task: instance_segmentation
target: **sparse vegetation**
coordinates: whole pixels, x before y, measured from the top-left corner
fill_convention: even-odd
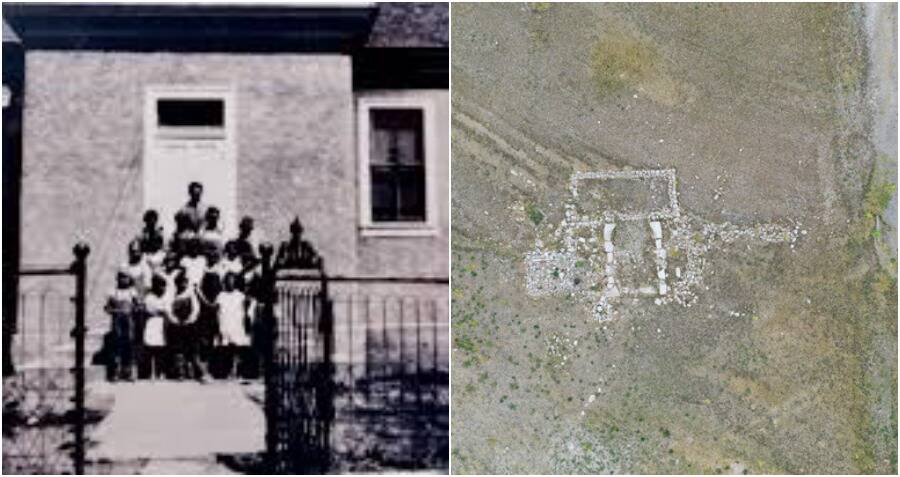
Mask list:
[[[627,86],[637,84],[649,78],[656,68],[656,64],[660,61],[658,53],[646,43],[635,38],[621,33],[608,33],[597,42],[592,53],[591,64],[596,85],[601,94],[605,94],[618,91]]]
[[[530,10],[534,12],[545,12],[550,10],[552,6],[552,2],[529,2],[528,5]]]
[[[544,218],[543,213],[533,204],[528,204],[526,207],[526,213],[531,222],[536,226],[540,225]]]

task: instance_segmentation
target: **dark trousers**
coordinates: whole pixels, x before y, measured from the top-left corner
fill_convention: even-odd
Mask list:
[[[237,377],[245,379],[251,379],[258,376],[258,372],[255,372],[256,363],[255,354],[250,346],[242,346],[228,345],[226,346],[218,346],[211,355],[210,366],[210,372],[213,377],[217,379],[224,379],[233,377]]]
[[[168,351],[166,347],[162,346],[151,346],[143,345],[138,367],[138,375],[139,379],[162,378],[167,372],[169,368],[168,361]]]
[[[111,329],[111,340],[112,350],[107,369],[107,378],[110,380],[123,379],[131,379],[132,376],[134,336],[134,324],[133,317],[129,314],[117,314],[112,316]]]
[[[169,325],[166,330],[167,343],[169,344],[169,376],[176,379],[188,378],[199,378],[203,376],[203,371],[199,363],[198,352],[197,333],[195,324]]]

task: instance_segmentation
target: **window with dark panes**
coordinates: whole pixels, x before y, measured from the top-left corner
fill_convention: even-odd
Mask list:
[[[369,110],[370,116],[369,166],[370,170],[372,222],[423,222],[426,218],[426,197],[423,116],[422,109],[387,109],[373,108]]]

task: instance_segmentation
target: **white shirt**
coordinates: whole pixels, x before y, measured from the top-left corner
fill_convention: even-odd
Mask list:
[[[199,285],[207,268],[207,261],[205,257],[201,255],[195,257],[183,256],[179,264],[185,269],[186,276],[190,285]]]
[[[245,295],[239,291],[223,292],[217,297],[216,301],[219,306],[219,329],[222,340],[221,344],[226,345],[249,346],[251,340],[244,325],[245,309]]]
[[[131,278],[133,285],[140,297],[149,290],[151,284],[152,272],[150,268],[142,258],[137,264],[125,263],[120,269],[127,274]]]
[[[222,260],[221,264],[224,274],[231,273],[238,275],[242,274],[243,268],[242,261],[238,258],[230,259],[226,258]]]
[[[145,305],[148,315],[144,328],[143,340],[145,345],[150,346],[165,346],[164,323],[165,319],[164,314],[169,307],[168,299],[165,296],[159,297],[150,292],[145,299]]]

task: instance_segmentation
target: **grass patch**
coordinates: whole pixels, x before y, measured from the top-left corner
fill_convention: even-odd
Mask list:
[[[533,204],[528,204],[525,209],[527,215],[531,222],[536,226],[540,225],[544,218],[544,214]]]
[[[529,2],[528,5],[529,9],[533,12],[542,13],[540,12],[545,12],[550,10],[552,6],[552,2]]]
[[[880,239],[881,233],[878,227],[878,221],[884,222],[882,217],[896,189],[896,185],[879,177],[872,176],[866,188],[859,220],[855,227],[850,232],[850,242],[852,246],[859,247],[872,239]]]
[[[659,56],[655,49],[647,44],[622,34],[611,33],[605,36],[595,44],[591,60],[591,65],[596,86],[602,94],[619,91],[627,86],[639,83],[648,79],[655,70],[659,60]]]

